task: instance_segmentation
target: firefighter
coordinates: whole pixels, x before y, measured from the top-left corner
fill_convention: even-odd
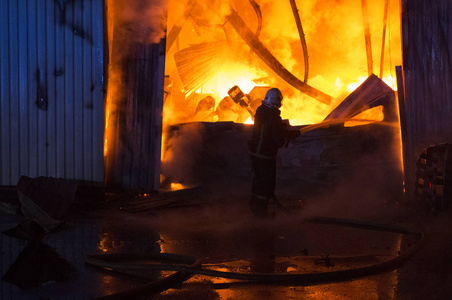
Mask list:
[[[267,92],[261,105],[257,108],[255,116],[254,125],[251,138],[248,143],[253,172],[252,191],[250,207],[253,214],[259,217],[268,217],[267,209],[270,198],[276,200],[274,192],[276,180],[276,157],[279,148],[285,145],[288,141],[297,137],[300,135],[299,130],[291,129],[290,125],[283,122],[280,116],[280,108],[282,105],[283,96],[280,90],[276,88],[270,88]]]

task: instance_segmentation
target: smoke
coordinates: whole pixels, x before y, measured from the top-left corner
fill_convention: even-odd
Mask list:
[[[142,45],[148,45],[157,43],[165,36],[166,30],[167,0],[153,0],[149,1],[133,0],[124,1],[120,0],[106,0],[106,15],[108,27],[108,51],[109,55],[108,66],[108,80],[105,113],[106,124],[105,129],[104,153],[107,157],[106,162],[106,174],[107,181],[110,180],[110,172],[114,173],[113,166],[121,156],[124,148],[128,143],[128,137],[122,133],[125,129],[124,118],[127,108],[127,80],[124,79],[127,60],[129,57],[141,59],[145,57],[134,57],[136,49],[143,49]],[[143,56],[143,51],[137,55]]]
[[[376,164],[374,160],[368,159],[361,159],[351,171],[351,174],[347,174],[341,181],[331,186],[325,186],[323,190],[304,198],[304,205],[300,212],[301,217],[324,216],[342,218],[367,219],[377,219],[383,217],[388,217],[397,211],[398,207],[398,202],[403,198],[402,183],[402,174],[401,170],[397,170],[397,166],[392,165]]]
[[[135,42],[145,44],[158,43],[160,39],[165,36],[166,30],[167,0],[154,0],[150,1],[132,0],[125,1],[119,0],[113,0],[114,2],[112,9],[114,10],[114,25],[115,29],[113,35],[114,43],[119,46],[121,45],[126,46]]]
[[[231,7],[228,1],[220,1],[216,0],[212,1],[211,0],[203,1],[198,1],[188,1],[187,6],[187,12],[189,12],[191,18],[193,19],[195,23],[201,26],[209,26],[221,24],[225,23],[225,17],[231,13]],[[175,3],[180,3],[180,1],[175,1]]]
[[[194,173],[196,163],[202,143],[202,132],[203,128],[200,123],[191,123],[181,126],[179,130],[174,130],[169,132],[164,146],[165,148],[165,155],[162,159],[161,171],[167,181],[180,183],[186,185],[191,185],[196,183]]]

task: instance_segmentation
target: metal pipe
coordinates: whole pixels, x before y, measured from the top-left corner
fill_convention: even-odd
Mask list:
[[[295,0],[290,0],[290,2],[294,16],[301,42],[303,51],[304,63],[305,70],[304,73],[304,83],[307,83],[308,79],[309,67],[308,57],[307,46],[304,32],[302,26]]]
[[[373,74],[373,65],[372,56],[371,37],[370,30],[368,13],[367,0],[362,0],[362,6],[363,18],[364,28],[365,38],[366,48],[367,58],[368,74],[369,76]]]
[[[323,103],[327,104],[331,104],[332,97],[308,85],[300,80],[291,73],[277,60],[248,27],[242,18],[238,14],[236,10],[232,10],[232,13],[226,18],[240,36],[258,56],[261,60],[265,63],[279,76],[288,83],[302,92],[310,96]]]
[[[388,14],[389,4],[389,0],[385,0],[384,16],[383,23],[382,43],[381,53],[380,66],[380,74],[379,78],[382,79],[383,77],[384,56],[385,44],[386,29],[387,25]]]

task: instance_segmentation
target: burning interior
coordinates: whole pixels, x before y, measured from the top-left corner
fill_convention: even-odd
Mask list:
[[[269,88],[278,87],[284,94],[284,103],[280,113],[283,119],[305,131],[301,138],[280,155],[278,166],[291,170],[287,183],[310,177],[315,181],[332,181],[331,167],[350,168],[350,163],[363,165],[363,157],[372,152],[371,165],[396,164],[396,170],[401,171],[401,156],[397,107],[394,91],[396,87],[395,66],[401,63],[400,10],[398,1],[380,0],[344,1],[239,1],[181,0],[155,1],[145,5],[136,3],[125,5],[109,0],[115,12],[107,11],[108,18],[114,18],[115,28],[109,26],[109,31],[124,31],[133,42],[150,43],[166,36],[163,89],[163,109],[160,188],[174,188],[207,183],[220,179],[228,181],[248,182],[249,164],[246,144],[251,128],[254,113]],[[110,65],[106,115],[105,156],[109,156],[111,151],[122,152],[118,147],[109,147],[110,129],[120,118],[113,114],[118,93],[124,83],[121,74],[127,67]],[[110,62],[120,55],[110,38]],[[130,32],[130,23],[144,27]],[[166,21],[163,31],[158,19]],[[129,14],[129,22],[123,22],[125,14]],[[107,170],[111,160],[106,159]],[[365,82],[367,87],[358,89]],[[129,29],[125,31],[118,23]]]
[[[348,126],[375,124],[353,130],[364,134],[344,138],[344,132],[334,134],[337,129],[318,131],[313,135],[327,135],[314,143],[310,132],[304,135],[312,142],[297,142],[281,155],[280,166],[295,170],[287,175],[292,183],[302,168],[313,168],[312,172],[303,172],[307,178],[318,172],[313,178],[325,177],[325,162],[329,168],[339,162],[327,162],[326,153],[341,144],[346,148],[335,150],[342,165],[351,163],[344,161],[348,155],[356,161],[361,160],[361,148],[369,148],[371,143],[380,144],[383,137],[373,137],[380,125],[392,137],[398,137],[397,110],[394,96],[373,106],[368,103],[393,90],[384,87],[378,92],[355,97],[352,110],[345,114],[343,109],[351,104],[343,100],[370,76],[374,76],[368,86],[381,84],[373,73],[379,73],[382,81],[395,90],[395,65],[401,62],[399,7],[395,1],[305,1],[297,3],[293,1],[189,1],[169,1],[166,47],[162,161],[162,185],[176,182],[189,185],[225,177],[248,176],[249,163],[245,147],[254,113],[270,87],[281,88],[285,97],[281,117],[300,128],[327,121]],[[394,163],[400,155],[398,138],[391,139],[391,148],[383,160],[387,163]],[[351,122],[351,118],[371,120],[369,122]],[[242,150],[231,150],[232,145]],[[362,147],[356,143],[370,144]],[[396,152],[396,157],[387,158]]]
[[[284,92],[285,100],[281,116],[293,125],[303,125],[321,122],[340,102],[372,73],[378,74],[390,86],[395,88],[393,67],[401,61],[399,13],[398,2],[381,0],[367,1],[306,1],[298,3],[294,1],[199,1],[191,0],[187,2],[169,1],[165,69],[166,76],[164,118],[165,125],[195,121],[213,122],[218,121],[230,121],[244,123],[250,118],[268,87],[277,86]],[[365,37],[366,27],[374,41],[367,49],[370,53],[381,54],[377,60],[375,55],[368,66]],[[234,87],[238,87],[247,96],[234,98]]]

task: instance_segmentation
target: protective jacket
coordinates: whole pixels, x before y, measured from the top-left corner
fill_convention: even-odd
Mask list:
[[[248,143],[249,151],[252,156],[263,158],[275,158],[279,148],[283,146],[286,142],[289,139],[297,137],[299,134],[299,130],[292,130],[288,129],[288,124],[283,122],[280,116],[280,110],[277,108],[271,108],[261,104],[256,111],[253,130],[251,138]]]

